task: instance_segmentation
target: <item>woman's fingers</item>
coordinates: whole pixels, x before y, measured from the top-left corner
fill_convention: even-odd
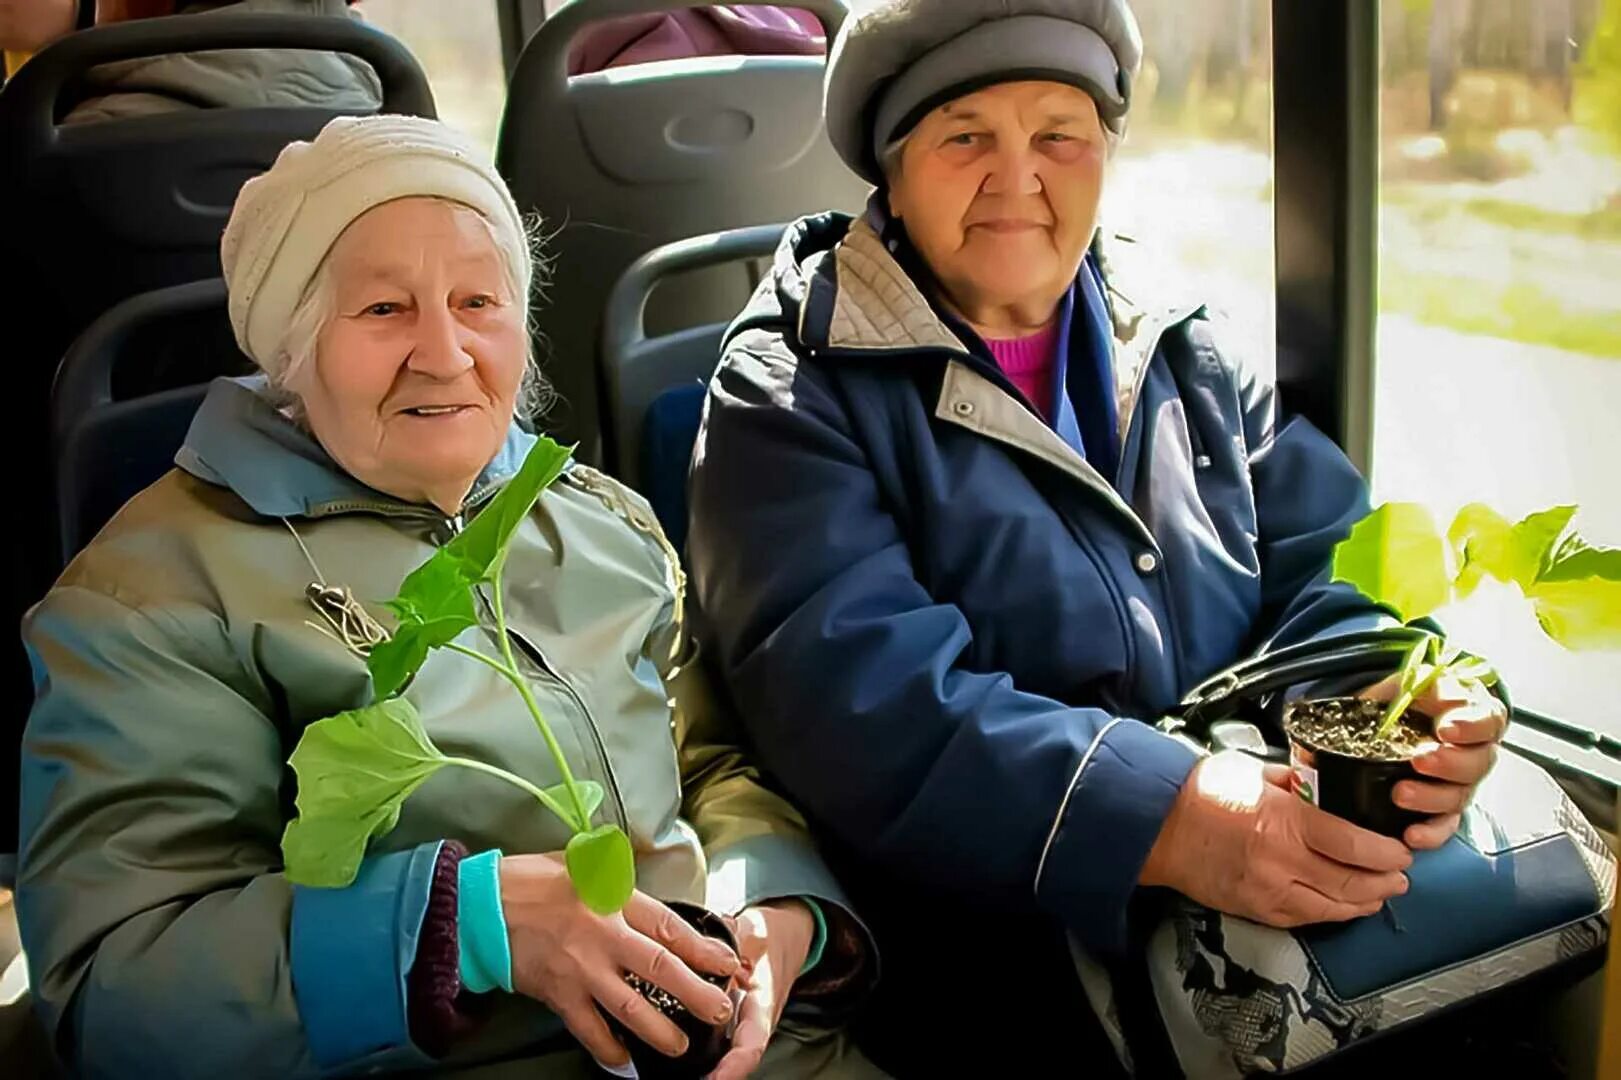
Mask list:
[[[723,990],[699,977],[671,950],[631,929],[627,931],[619,946],[617,960],[624,968],[671,994],[694,1015],[710,1023],[724,1023],[731,1019],[733,1006]]]
[[[1407,845],[1414,850],[1432,850],[1441,847],[1458,830],[1462,817],[1458,814],[1448,814],[1409,826],[1404,835],[1404,839]]]
[[[566,1006],[558,1006],[557,1012],[567,1028],[594,1059],[604,1066],[619,1068],[629,1063],[629,1054],[613,1034],[589,997],[582,997]]]
[[[1459,746],[1470,746],[1484,744],[1495,744],[1501,740],[1506,732],[1508,723],[1507,711],[1499,702],[1495,708],[1485,704],[1472,704],[1452,709],[1441,716],[1436,725],[1436,734],[1443,742]]]
[[[1504,702],[1479,683],[1461,683],[1456,680],[1442,679],[1415,703],[1419,711],[1436,719],[1436,735],[1445,742],[1462,745],[1495,742],[1502,738],[1508,723],[1508,711]]]
[[[1376,914],[1384,904],[1381,900],[1352,903],[1331,898],[1299,881],[1292,883],[1282,899],[1280,906],[1281,917],[1274,925],[1289,928],[1326,922],[1343,922]]]
[[[742,1080],[750,1075],[759,1067],[771,1035],[771,1008],[761,995],[752,989],[743,999],[739,1022],[731,1048],[711,1075],[711,1080]]]
[[[1296,871],[1299,881],[1331,900],[1356,906],[1382,902],[1387,899],[1407,893],[1409,887],[1407,878],[1400,872],[1373,872],[1342,864],[1308,852]]]
[[[721,941],[701,934],[669,907],[644,893],[635,892],[623,912],[626,923],[634,930],[670,951],[692,969],[729,978],[739,970],[739,957]]]
[[[588,974],[588,989],[598,1004],[639,1038],[657,1051],[671,1057],[679,1056],[687,1050],[688,1038],[664,1015],[623,978],[598,970]],[[609,1064],[593,1050],[593,1056]]]
[[[1294,771],[1288,764],[1268,763],[1262,767],[1262,776],[1266,783],[1292,793],[1294,780]]]
[[[1486,690],[1477,683],[1464,681],[1447,674],[1437,679],[1417,698],[1415,705],[1428,715],[1438,716],[1445,711],[1476,700],[1477,693],[1484,694]]]
[[[1411,853],[1398,841],[1356,826],[1347,821],[1304,803],[1299,803],[1303,837],[1306,847],[1329,860],[1351,867],[1384,873],[1406,870],[1411,863]]]
[[[1508,727],[1508,711],[1503,702],[1482,685],[1444,677],[1434,684],[1414,702],[1413,709],[1435,719],[1437,736],[1445,742],[1460,745],[1470,745],[1500,741]],[[1399,678],[1392,676],[1363,690],[1358,696],[1368,700],[1388,701],[1395,697]]]
[[[1432,815],[1459,814],[1463,811],[1473,793],[1473,787],[1458,783],[1436,783],[1420,781],[1402,781],[1395,785],[1392,795],[1395,804],[1404,809]]]
[[[1496,744],[1490,742],[1479,745],[1454,745],[1440,744],[1420,752],[1410,760],[1413,768],[1427,778],[1472,787],[1485,778],[1495,763],[1498,752]]]

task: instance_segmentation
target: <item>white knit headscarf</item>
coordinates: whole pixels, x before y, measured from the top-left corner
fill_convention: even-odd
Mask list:
[[[268,171],[243,185],[221,240],[221,260],[228,291],[229,317],[240,348],[262,368],[271,369],[280,354],[292,315],[330,248],[350,223],[374,207],[404,197],[439,197],[469,206],[486,218],[502,247],[520,259],[521,303],[527,303],[533,268],[522,218],[503,180],[473,143],[459,131],[434,120],[394,115],[333,118],[312,141],[288,144]]]

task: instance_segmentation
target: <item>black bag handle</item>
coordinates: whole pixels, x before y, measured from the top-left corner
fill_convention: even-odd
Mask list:
[[[1369,631],[1357,631],[1289,646],[1246,659],[1206,679],[1187,694],[1169,719],[1169,730],[1206,742],[1212,725],[1237,713],[1241,706],[1296,685],[1324,679],[1362,675],[1387,675],[1397,670],[1406,654],[1420,641],[1434,636],[1427,631],[1403,626]]]

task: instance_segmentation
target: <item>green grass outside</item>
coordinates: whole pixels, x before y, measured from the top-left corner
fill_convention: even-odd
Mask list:
[[[1502,227],[1569,236],[1581,239],[1612,241],[1621,240],[1621,200],[1588,214],[1567,214],[1513,201],[1477,197],[1460,203],[1446,194],[1431,194],[1425,191],[1426,184],[1409,182],[1384,186],[1380,196],[1382,204],[1400,208],[1417,220],[1428,223],[1438,222],[1455,213],[1462,212],[1488,223]]]
[[[1566,307],[1559,298],[1530,283],[1494,288],[1476,279],[1409,272],[1388,265],[1380,271],[1380,312],[1406,315],[1422,322],[1464,332],[1621,360],[1621,310],[1613,311]]]
[[[1464,203],[1462,210],[1482,220],[1505,227],[1545,233],[1553,233],[1585,239],[1621,240],[1621,202],[1585,215],[1562,214],[1515,202],[1487,199],[1477,199]]]

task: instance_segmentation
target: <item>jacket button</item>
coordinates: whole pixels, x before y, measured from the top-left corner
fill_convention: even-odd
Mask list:
[[[1159,561],[1155,554],[1146,550],[1135,558],[1135,565],[1138,571],[1145,575],[1154,573],[1158,567]]]
[[[965,400],[958,400],[953,404],[953,409],[956,414],[965,417],[970,416],[975,412],[975,407],[972,402]]]

